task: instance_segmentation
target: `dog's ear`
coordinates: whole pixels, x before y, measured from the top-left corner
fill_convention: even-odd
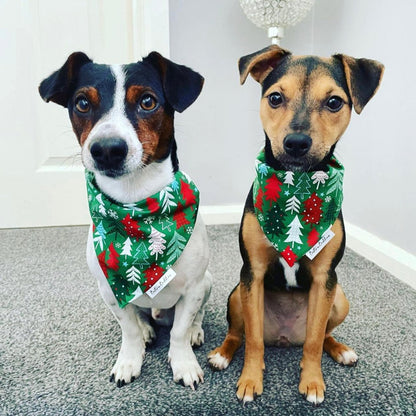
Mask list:
[[[342,61],[347,84],[354,108],[357,114],[360,114],[363,109],[368,102],[374,95],[379,87],[384,71],[384,65],[377,61],[363,58],[358,59],[342,54],[338,54],[333,57]]]
[[[240,58],[238,63],[240,75],[240,83],[243,85],[249,73],[257,82],[262,83],[267,76],[277,65],[283,57],[290,54],[290,52],[281,48],[276,45],[272,45],[259,51]]]
[[[149,62],[161,75],[165,95],[167,100],[174,110],[178,112],[182,112],[192,104],[199,95],[203,87],[204,79],[200,74],[185,66],[177,64],[165,58],[157,52],[153,51],[148,56],[143,59],[143,62]]]
[[[47,102],[51,101],[63,106],[66,108],[70,97],[70,93],[81,67],[87,63],[92,62],[90,58],[84,52],[73,52],[68,58],[64,65],[58,70],[53,73],[47,78],[42,81],[39,87],[39,92],[43,100]]]

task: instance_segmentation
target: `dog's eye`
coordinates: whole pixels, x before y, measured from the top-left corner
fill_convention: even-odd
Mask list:
[[[150,111],[154,109],[156,107],[157,103],[154,97],[149,94],[145,94],[141,99],[140,103],[140,107],[144,110],[146,111]]]
[[[281,94],[276,92],[275,93],[271,93],[268,97],[268,100],[269,104],[272,108],[276,108],[282,104],[283,102],[283,98]]]
[[[341,98],[337,96],[332,96],[327,100],[326,105],[326,106],[330,111],[335,112],[339,111],[342,107],[344,103],[342,99],[343,98]]]
[[[84,113],[88,112],[90,108],[90,104],[88,100],[84,95],[81,95],[77,97],[75,101],[75,106],[78,111],[82,113]]]

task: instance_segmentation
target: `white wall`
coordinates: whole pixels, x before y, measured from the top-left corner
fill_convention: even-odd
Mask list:
[[[346,166],[344,215],[349,222],[412,253],[416,253],[415,227],[416,187],[416,165],[414,161],[416,148],[412,124],[416,97],[416,89],[413,79],[416,61],[413,42],[416,38],[414,19],[416,15],[416,2],[404,1],[395,9],[393,3],[385,0],[356,2],[336,0],[317,0],[314,11],[296,27],[287,30],[282,45],[296,54],[315,54],[327,56],[340,52],[354,56],[378,59],[387,66],[381,89],[359,117],[354,117],[338,148],[338,155]],[[259,85],[250,78],[244,86],[239,85],[237,62],[239,57],[262,48],[269,43],[265,33],[247,20],[236,0],[175,0],[170,2],[170,50],[172,59],[189,65],[206,76],[206,84],[200,99],[183,114],[177,116],[176,130],[181,166],[193,176],[201,189],[203,205],[243,204],[253,176],[254,158],[264,139],[258,114],[260,91]]]
[[[384,0],[355,2],[336,0],[318,0],[315,9],[314,54],[328,54],[334,51],[339,51],[360,57],[372,57],[384,63],[386,67],[384,78],[380,89],[361,115],[354,117],[338,149],[346,167],[344,212],[347,219],[351,222],[383,239],[387,240],[411,253],[416,254],[416,218],[415,214],[416,206],[416,142],[413,124],[416,105],[416,88],[414,80],[416,61],[414,42],[416,38],[415,18],[416,14],[416,2],[407,0],[395,3]]]
[[[188,65],[201,73],[206,79],[202,94],[195,104],[183,113],[176,116],[176,135],[178,143],[181,168],[189,172],[197,182],[201,192],[202,205],[243,204],[254,174],[254,158],[264,141],[264,137],[258,114],[260,95],[259,85],[250,78],[244,86],[240,86],[237,62],[240,57],[260,49],[268,44],[268,39],[263,30],[257,28],[249,22],[243,13],[237,0],[212,0],[208,2],[201,0],[172,0],[170,4],[170,45],[171,59]],[[288,33],[286,41],[288,46],[308,54],[312,48],[312,15],[300,25],[303,33],[307,33],[306,40],[296,32]]]

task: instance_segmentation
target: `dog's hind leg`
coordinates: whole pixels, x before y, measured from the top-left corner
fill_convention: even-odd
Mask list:
[[[222,370],[228,367],[235,353],[241,345],[243,341],[244,329],[244,322],[242,316],[242,309],[240,291],[240,284],[238,284],[229,296],[227,310],[228,308],[227,318],[229,325],[228,332],[221,346],[215,349],[209,353],[208,358],[209,363],[214,370]]]
[[[156,333],[150,322],[151,312],[149,309],[145,309],[136,307],[136,316],[137,322],[141,330],[146,347],[147,346],[151,346],[156,337]]]
[[[341,364],[352,366],[356,364],[358,360],[357,354],[349,347],[335,340],[335,339],[331,334],[332,330],[343,322],[349,311],[349,303],[340,285],[337,285],[333,307],[328,321],[324,343],[323,347],[325,352],[329,354],[335,361]]]

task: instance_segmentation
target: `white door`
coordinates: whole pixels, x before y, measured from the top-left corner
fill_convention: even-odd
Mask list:
[[[169,52],[169,27],[168,0],[0,0],[0,75],[1,89],[0,118],[1,122],[0,175],[0,228],[85,224],[89,223],[84,180],[79,148],[71,127],[66,109],[53,103],[45,104],[41,99],[37,90],[40,81],[62,65],[69,54],[75,51],[84,51],[97,63],[126,63],[135,61],[152,50],[157,50],[168,57]]]

